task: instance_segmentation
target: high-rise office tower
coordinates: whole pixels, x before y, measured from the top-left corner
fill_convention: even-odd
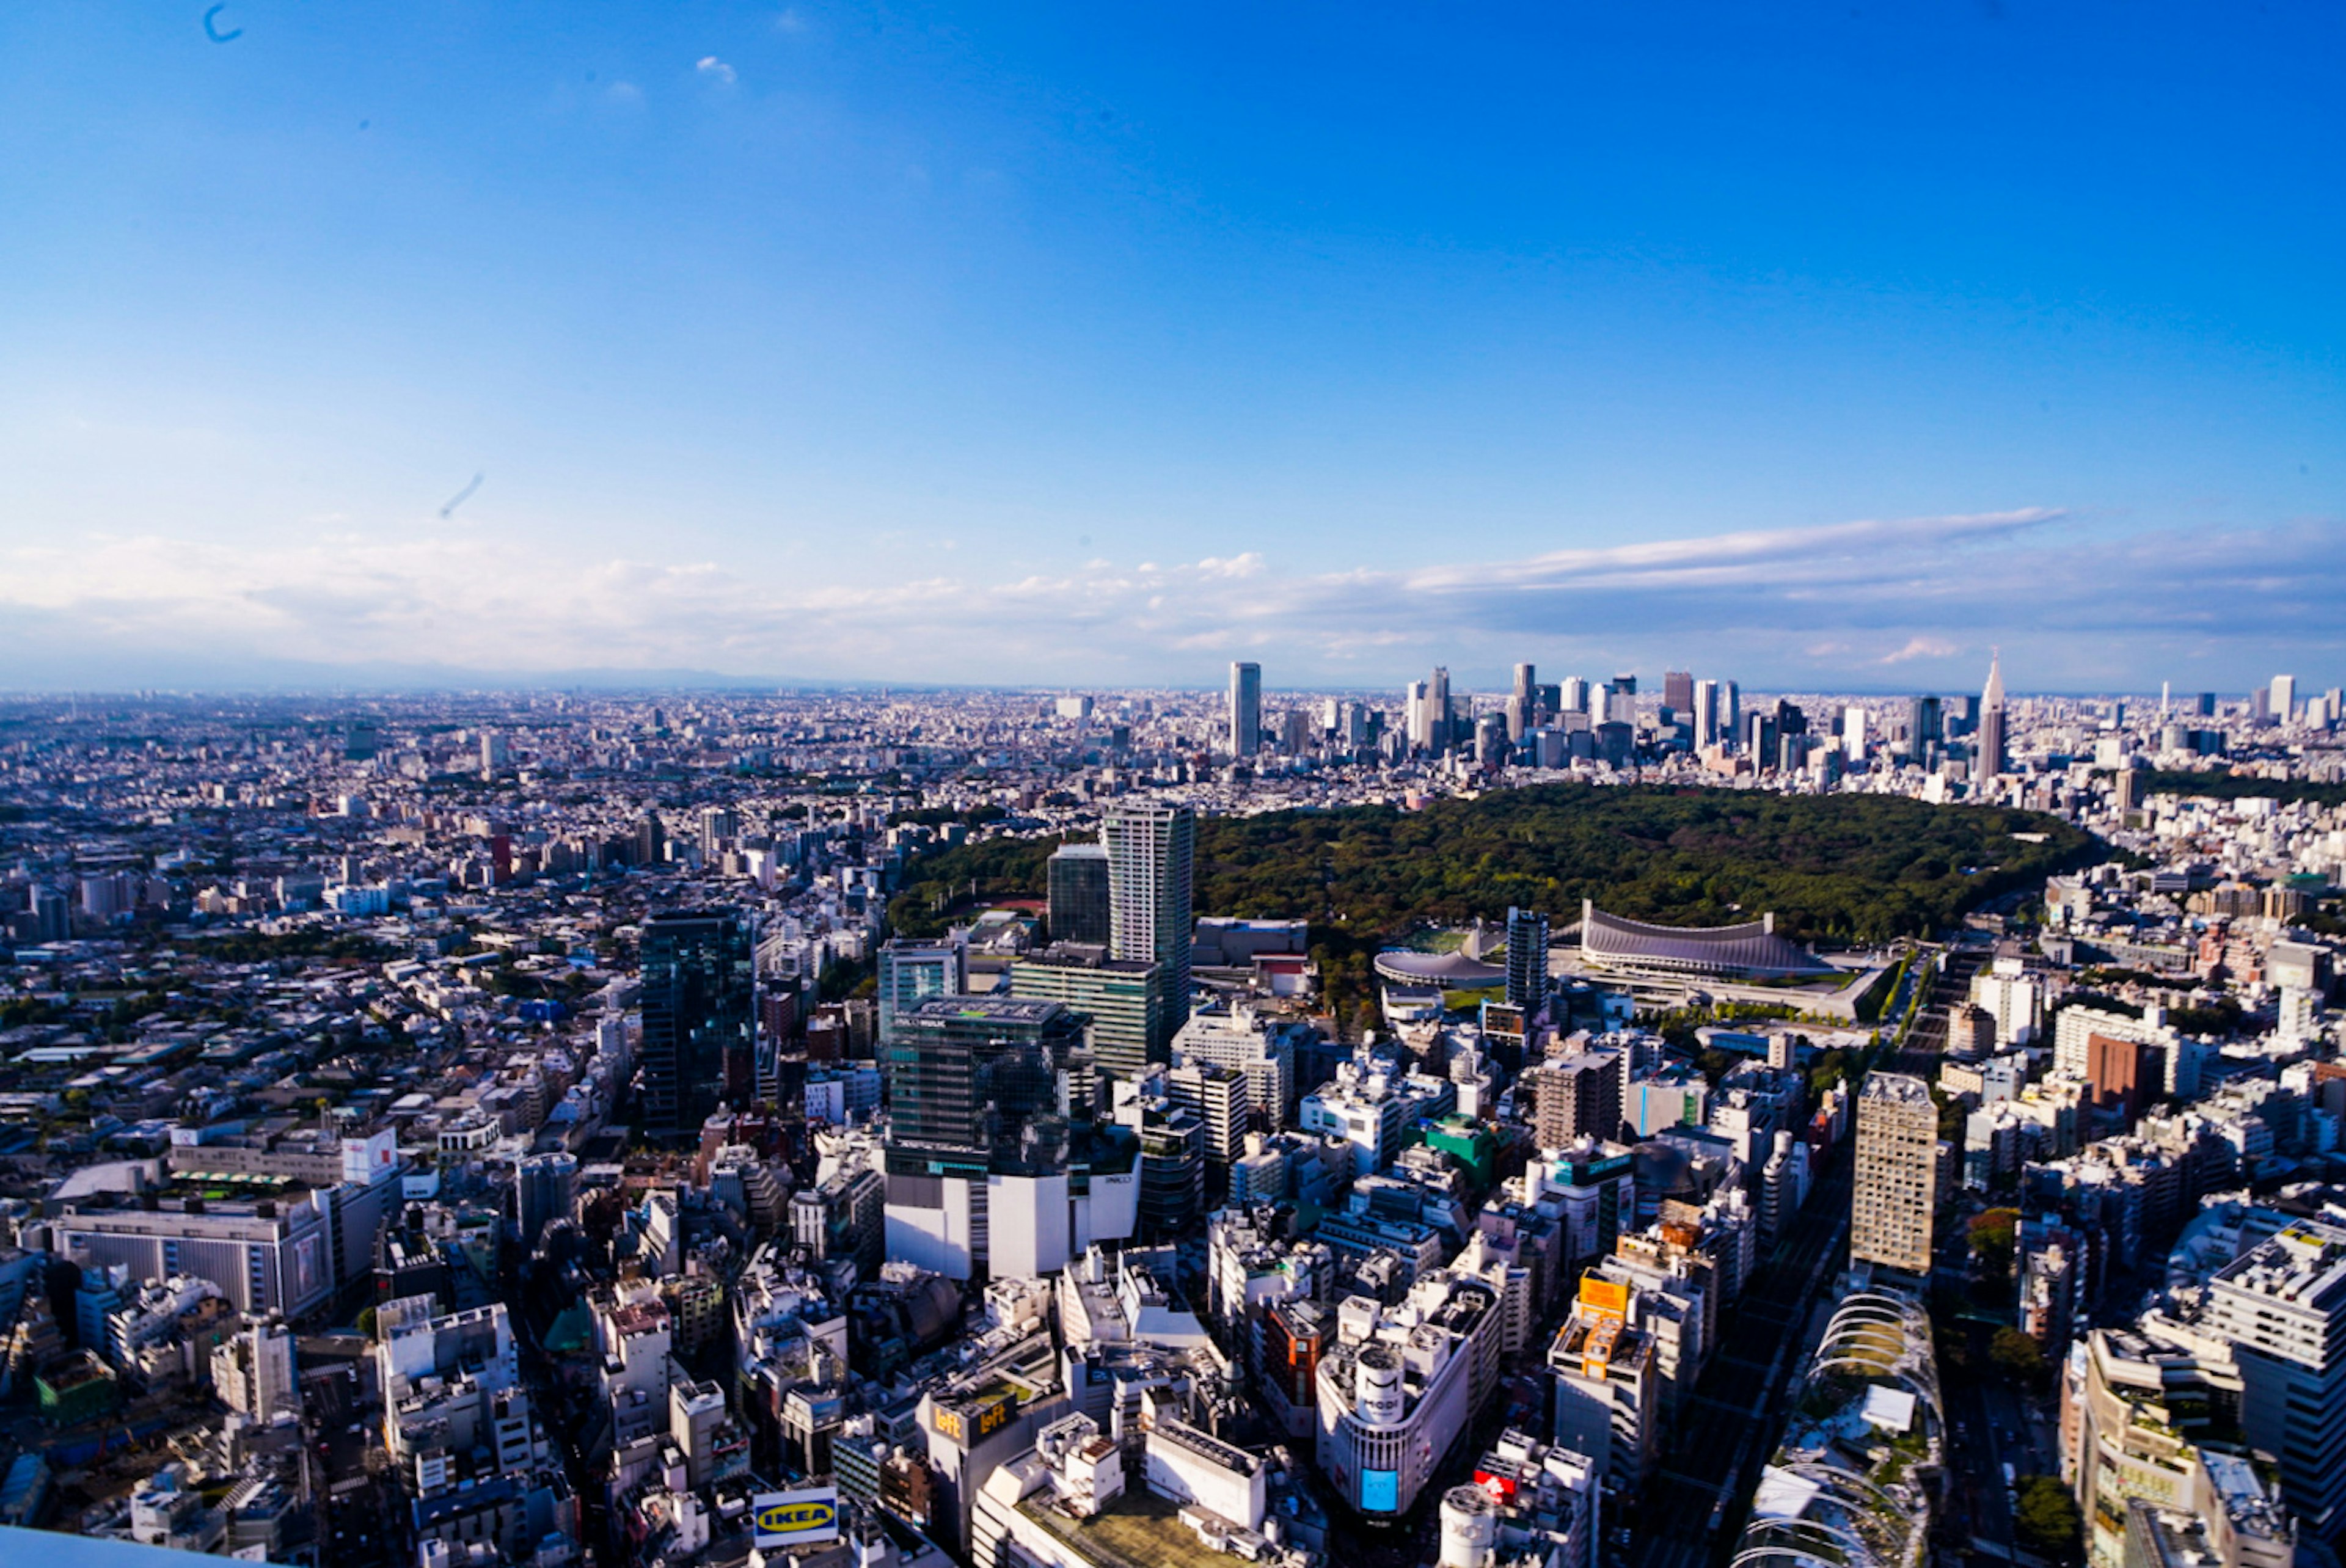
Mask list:
[[[1107,946],[1110,940],[1109,867],[1107,849],[1096,843],[1070,843],[1062,845],[1046,861],[1049,936],[1052,941]]]
[[[1925,1083],[1912,1075],[1874,1071],[1865,1080],[1858,1097],[1851,1246],[1851,1262],[1864,1262],[1920,1278],[1930,1274],[1937,1158],[1937,1114]]]
[[[2211,718],[2215,716],[2218,705],[2217,695],[2212,692],[2202,692],[2196,695],[2195,702],[2195,712],[2198,717]]]
[[[1428,748],[1438,751],[1448,750],[1456,740],[1451,696],[1449,673],[1446,667],[1436,667],[1432,673],[1428,685],[1427,701],[1429,738]]]
[[[1692,702],[1692,720],[1693,742],[1698,750],[1718,744],[1722,735],[1719,707],[1720,685],[1717,680],[1704,679],[1695,683]]]
[[[1559,706],[1560,711],[1586,713],[1589,711],[1589,687],[1586,679],[1576,677],[1565,678],[1561,685]]]
[[[1534,712],[1535,706],[1536,681],[1535,666],[1527,662],[1516,664],[1514,667],[1512,694],[1520,703],[1527,717]]]
[[[1634,674],[1618,674],[1605,687],[1604,722],[1635,725],[1637,719],[1637,678]]]
[[[1693,708],[1695,701],[1694,694],[1695,683],[1689,671],[1665,671],[1663,702],[1676,714],[1683,716]]]
[[[1164,1049],[1188,1014],[1193,934],[1193,879],[1196,820],[1190,807],[1151,801],[1116,804],[1102,821],[1102,842],[1110,860],[1110,955],[1116,960],[1161,965],[1167,994],[1165,1042],[1151,1041],[1152,1057]]]
[[[753,1074],[754,949],[748,921],[734,911],[655,912],[643,922],[641,942],[643,1118],[645,1134],[655,1138],[694,1136],[729,1093],[750,1083]]]
[[[1862,707],[1852,706],[1843,709],[1841,729],[1842,748],[1846,760],[1853,764],[1864,763],[1868,755],[1869,712]]]
[[[1932,748],[1942,741],[1943,735],[1941,703],[1936,696],[1918,696],[1911,699],[1907,726],[1907,745],[1910,757],[1918,766],[1925,762]]]
[[[1741,718],[1739,686],[1735,680],[1723,682],[1719,699],[1719,734],[1731,742],[1739,732]]]
[[[1506,916],[1506,962],[1505,999],[1510,1005],[1523,1007],[1527,1016],[1545,1003],[1547,996],[1549,928],[1545,914],[1533,910],[1510,907]]]
[[[1256,755],[1261,734],[1261,672],[1259,663],[1233,661],[1229,667],[1229,748],[1233,758],[1249,759]]]
[[[1403,718],[1403,736],[1408,745],[1414,749],[1430,749],[1430,732],[1428,716],[1430,690],[1429,682],[1411,682],[1405,689]]]
[[[2271,714],[2276,722],[2285,726],[2290,722],[2296,707],[2295,678],[2292,675],[2281,675],[2274,677],[2270,685],[2270,702]]]
[[[882,945],[877,959],[876,995],[878,1035],[883,1044],[893,1038],[896,1021],[929,997],[964,994],[968,991],[966,948],[957,941],[921,942],[898,938]]]
[[[2007,770],[2005,695],[2000,669],[2000,653],[1992,657],[1991,670],[1980,702],[1976,744],[1974,752],[1974,773],[1983,779],[1999,776]]]

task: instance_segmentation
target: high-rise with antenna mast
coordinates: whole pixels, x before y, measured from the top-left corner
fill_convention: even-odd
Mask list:
[[[2005,694],[2000,668],[2000,648],[1992,653],[1991,669],[1983,694],[1974,759],[1974,772],[1981,779],[1994,778],[2007,771],[2007,742]]]

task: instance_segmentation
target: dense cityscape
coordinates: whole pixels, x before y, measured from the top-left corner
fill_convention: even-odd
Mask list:
[[[706,689],[238,696],[153,692],[0,697],[0,1525],[319,1568],[789,1564],[795,1568],[1922,1568],[1923,1563],[2328,1565],[2346,1522],[2346,1059],[2332,1003],[2346,941],[2346,700],[2287,675],[2251,691],[2034,697],[1998,662],[1976,696],[1754,692],[1682,671],[1455,688],[1443,668],[1397,692],[1279,690],[1246,661],[1217,690]],[[1557,866],[1574,823],[1601,822],[1625,860]]]

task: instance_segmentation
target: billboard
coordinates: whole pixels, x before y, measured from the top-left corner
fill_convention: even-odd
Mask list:
[[[1396,1471],[1364,1470],[1361,1476],[1361,1494],[1360,1510],[1363,1512],[1395,1512],[1399,1508],[1398,1474]]]
[[[836,1486],[790,1492],[761,1493],[753,1497],[752,1512],[757,1548],[795,1548],[835,1541],[841,1536],[837,1490]]]

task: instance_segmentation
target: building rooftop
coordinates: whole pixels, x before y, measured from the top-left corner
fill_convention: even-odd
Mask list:
[[[1230,1555],[1208,1547],[1179,1517],[1181,1506],[1146,1492],[1127,1491],[1106,1512],[1080,1521],[1052,1506],[1048,1490],[1032,1495],[1020,1504],[1021,1511],[1103,1568],[1231,1568]]]

